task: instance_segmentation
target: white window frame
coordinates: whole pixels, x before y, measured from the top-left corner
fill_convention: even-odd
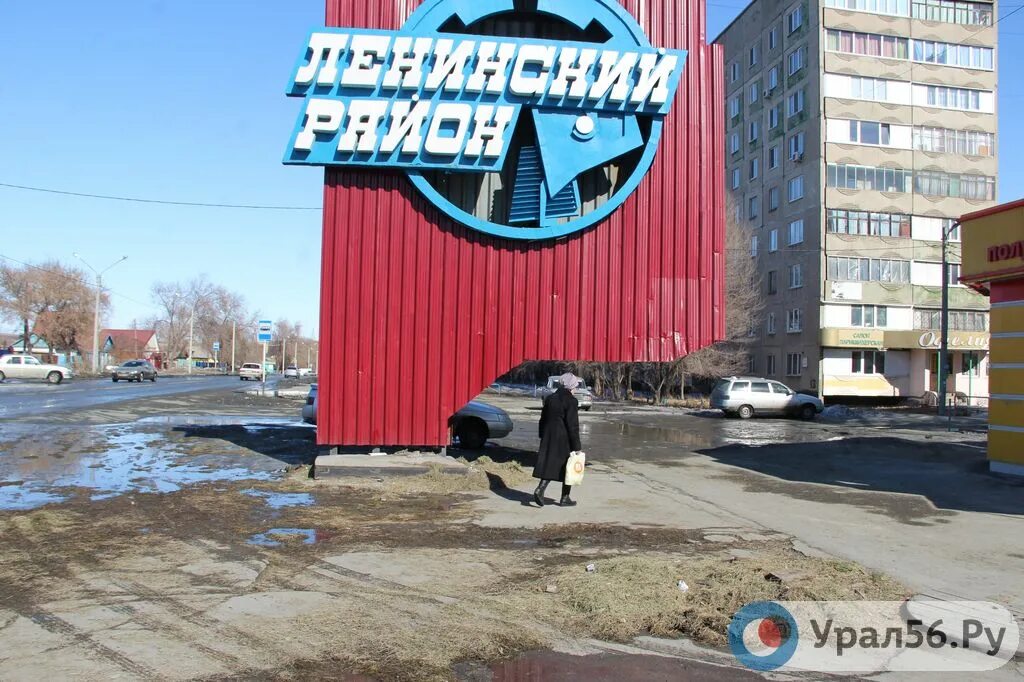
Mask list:
[[[732,118],[736,117],[740,115],[741,107],[740,95],[736,95],[729,99],[729,117]]]
[[[740,167],[735,167],[732,172],[732,189],[739,189],[741,185],[741,179],[742,173]]]
[[[753,82],[748,87],[748,103],[752,105],[757,102],[760,95],[759,90],[760,86],[759,82]]]
[[[787,198],[789,203],[792,203],[801,199],[805,196],[804,187],[803,175],[799,175],[789,180],[787,184]]]
[[[756,66],[759,62],[759,46],[755,44],[751,46],[749,51],[748,60],[749,66],[752,67]]]
[[[738,62],[734,61],[734,62],[730,64],[730,83],[735,83],[740,77],[740,67]]]
[[[778,144],[773,146],[768,149],[768,162],[767,166],[769,170],[776,169],[779,165],[779,157],[780,157]]]
[[[780,66],[775,64],[769,71],[767,86],[769,91],[772,91],[780,85]]]
[[[795,75],[806,66],[806,46],[800,46],[787,55],[787,74],[791,76]]]
[[[787,144],[788,144],[789,159],[794,160],[797,155],[803,155],[805,152],[805,133],[801,131],[789,137]]]
[[[794,308],[787,311],[787,333],[793,333],[793,334],[802,332],[802,308]]]
[[[735,153],[739,152],[741,146],[739,134],[734,132],[730,134],[730,153]]]
[[[803,24],[803,18],[802,5],[799,5],[786,15],[787,35],[790,35],[801,28]]]
[[[788,245],[791,246],[804,242],[804,221],[801,219],[797,219],[789,223],[788,230]],[[794,238],[794,234],[798,236],[798,238]]]
[[[776,317],[774,312],[768,312],[766,319],[766,330],[768,335],[774,335],[777,333],[776,326]]]
[[[798,289],[803,287],[802,265],[798,263],[789,266],[790,281],[789,288],[792,289]]]
[[[748,211],[750,220],[757,220],[760,216],[760,201],[759,196],[755,195],[748,200]]]
[[[778,43],[778,28],[772,28],[769,32],[768,36],[768,40],[769,50],[773,50],[777,47]]]
[[[750,252],[751,258],[756,258],[758,254],[758,236],[754,234],[751,238],[750,247]]]
[[[780,193],[778,187],[773,187],[769,189],[768,196],[768,211],[771,212],[779,209],[780,203]]]
[[[769,233],[769,241],[768,252],[774,252],[778,251],[778,229],[772,229]]]
[[[748,142],[756,142],[759,138],[759,134],[760,128],[759,124],[760,122],[756,120],[751,120],[748,125]]]
[[[776,375],[776,358],[774,354],[766,354],[766,370],[765,375],[770,377]]]
[[[800,114],[805,110],[805,90],[802,88],[790,94],[787,98],[787,119]]]
[[[802,376],[803,362],[803,357],[802,353],[787,353],[787,360],[786,377],[797,377]]]
[[[750,159],[749,170],[749,179],[754,180],[758,178],[760,174],[760,159],[757,157]]]

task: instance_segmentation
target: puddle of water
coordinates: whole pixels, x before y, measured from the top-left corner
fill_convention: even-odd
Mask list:
[[[17,484],[0,487],[0,509],[13,510],[31,509],[66,499],[58,493],[61,488],[85,488],[91,491],[90,498],[97,501],[111,498],[129,492],[174,492],[189,484],[218,481],[268,480],[275,474],[260,465],[270,465],[270,460],[251,466],[224,466],[226,460],[215,456],[193,457],[183,461],[180,453],[164,448],[162,434],[135,430],[129,426],[98,427],[99,434],[105,441],[100,452],[79,454],[71,451],[61,458],[45,457],[31,460],[6,458],[0,460],[0,481],[21,481]]]
[[[300,417],[283,417],[243,415],[161,415],[143,418],[137,421],[137,425],[186,426],[242,426],[249,430],[255,431],[283,426],[316,428],[303,422]]]
[[[312,495],[308,493],[279,493],[249,489],[241,491],[243,494],[254,497],[262,498],[268,506],[274,509],[295,506],[311,506],[315,503]]]
[[[274,537],[289,536],[296,536],[302,538],[302,543],[308,545],[314,544],[317,540],[317,531],[313,529],[287,528],[273,528],[263,533],[255,534],[248,539],[247,543],[254,545],[268,547],[276,547],[282,544],[282,540],[275,540]]]

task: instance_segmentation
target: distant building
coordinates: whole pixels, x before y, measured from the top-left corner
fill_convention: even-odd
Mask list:
[[[131,329],[103,329],[100,333],[100,352],[105,357],[104,364],[119,364],[128,360],[137,359],[146,359],[158,366],[163,362],[155,330]]]
[[[755,228],[749,255],[758,261],[766,307],[749,360],[751,373],[786,379],[794,388],[831,396],[892,397],[934,395],[939,382],[940,305],[943,282],[941,242],[944,232],[950,238],[950,362],[944,372],[949,391],[988,398],[989,301],[960,283],[960,233],[953,225],[960,215],[993,205],[996,195],[996,93],[994,3],[957,0],[754,0],[717,39],[726,53],[726,186],[734,202],[735,219]]]

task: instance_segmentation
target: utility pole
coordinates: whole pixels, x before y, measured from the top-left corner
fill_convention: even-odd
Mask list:
[[[92,372],[98,375],[99,325],[99,314],[102,285],[102,275],[123,261],[127,260],[128,256],[124,256],[110,265],[102,271],[98,271],[81,256],[76,251],[73,255],[87,266],[96,275],[96,291],[94,303],[94,326],[92,360]],[[23,349],[28,347],[27,328],[26,335],[23,341]]]
[[[236,323],[234,320],[232,323],[232,339],[231,343],[232,347],[231,352],[231,358],[230,373],[233,373],[235,368],[235,357],[236,335]]]
[[[949,359],[948,339],[949,335],[949,277],[948,244],[949,234],[960,226],[960,221],[956,221],[947,228],[943,228],[941,248],[942,252],[942,285],[941,308],[941,332],[938,374],[939,383],[938,387],[939,401],[938,410],[939,414],[946,414],[947,408],[947,387]]]
[[[196,302],[193,302],[190,315],[189,341],[188,360],[188,368],[187,373],[191,376],[194,362],[194,347],[193,343],[194,335],[194,315]]]

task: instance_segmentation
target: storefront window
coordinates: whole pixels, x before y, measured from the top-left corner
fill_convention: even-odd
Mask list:
[[[885,353],[882,351],[854,351],[852,354],[852,372],[855,374],[885,374]]]

